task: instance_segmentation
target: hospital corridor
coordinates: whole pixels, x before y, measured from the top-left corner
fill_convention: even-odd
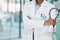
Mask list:
[[[23,32],[24,29],[23,20],[22,16],[23,18],[23,13],[22,15],[23,11],[23,7],[25,3],[33,1],[34,0],[0,0],[0,40],[22,40],[22,36],[25,36],[23,35],[22,35],[24,31]],[[60,40],[60,22],[56,24],[56,32],[53,33],[53,39],[56,40]],[[55,5],[55,7],[59,9],[59,12],[60,10],[60,0],[45,0],[47,1],[54,5]],[[59,13],[59,18],[58,16],[57,21],[59,19],[60,20],[60,11]]]

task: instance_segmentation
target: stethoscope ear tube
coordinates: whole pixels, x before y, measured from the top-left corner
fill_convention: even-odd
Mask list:
[[[33,27],[32,31],[33,29],[32,34],[32,40],[34,40],[34,31],[35,29]]]
[[[33,40],[34,40],[34,30],[33,32]]]

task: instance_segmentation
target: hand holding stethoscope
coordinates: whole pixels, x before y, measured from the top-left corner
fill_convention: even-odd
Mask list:
[[[56,21],[57,18],[59,17],[59,12],[60,12],[60,10],[56,8],[52,8],[52,9],[50,9],[50,11],[49,11],[49,19],[48,20],[45,20],[46,19],[46,16],[45,15],[41,14],[41,16],[43,18],[43,20],[45,20],[44,25],[53,25],[53,27],[56,25],[56,23],[59,23],[60,22],[60,20]],[[51,15],[51,13],[55,15],[55,18],[53,20],[52,17],[53,17],[53,15]],[[55,11],[56,13],[54,14]],[[53,12],[52,11],[53,11]],[[55,15],[56,14],[56,15]]]
[[[54,19],[56,20],[59,16],[59,14],[60,10],[56,8],[52,8],[51,10],[50,8],[49,15],[50,18],[48,19],[52,19],[51,14],[51,13],[54,9],[56,12],[56,17]],[[60,21],[59,19],[58,21],[55,22],[58,23],[60,22]],[[54,27],[56,25],[53,25],[53,29]]]

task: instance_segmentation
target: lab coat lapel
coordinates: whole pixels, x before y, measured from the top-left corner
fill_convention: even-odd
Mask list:
[[[41,4],[40,8],[36,11],[36,14],[40,13],[41,14],[43,10],[41,9],[44,9],[46,6],[45,1]]]
[[[44,10],[42,10],[45,6],[46,8],[45,1],[43,3],[40,8],[36,11],[36,14],[35,11],[35,2],[33,0],[29,5],[29,13],[32,19],[33,17],[34,19],[35,15],[37,15],[42,14],[40,13]]]
[[[29,7],[30,15],[33,19],[34,15],[35,9],[35,2],[31,2],[33,3],[30,3]]]

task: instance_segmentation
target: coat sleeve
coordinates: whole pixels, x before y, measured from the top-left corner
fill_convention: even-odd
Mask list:
[[[26,3],[23,7],[23,17],[22,15],[24,26],[28,28],[29,25],[30,27],[31,28],[37,26],[35,27],[43,25],[44,20],[43,22],[43,20],[39,20],[31,19],[31,20],[26,16],[30,16],[29,13],[29,11],[27,6]]]

